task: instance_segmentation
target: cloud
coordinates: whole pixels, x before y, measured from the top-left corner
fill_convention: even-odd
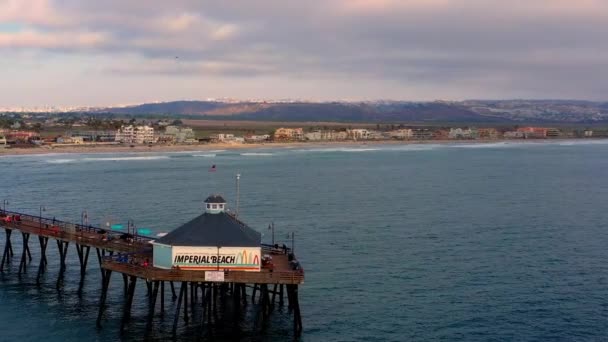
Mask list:
[[[0,32],[0,48],[29,49],[60,49],[75,50],[88,49],[100,47],[109,40],[103,33],[73,32],[43,32],[32,30],[26,30],[17,32],[3,33]]]
[[[0,0],[0,22],[17,22],[29,25],[34,25],[55,26],[67,24],[70,21],[68,17],[64,15],[53,7],[52,3],[48,0],[29,0],[25,1],[21,0]]]
[[[568,96],[573,97],[599,97],[608,87],[608,46],[604,43],[608,30],[608,0],[511,0],[311,0],[303,2],[274,0],[248,1],[150,0],[146,1],[128,0],[85,1],[81,0],[0,0],[0,22],[11,23],[12,30],[0,30],[0,47],[13,53],[34,50],[51,52],[57,58],[77,55],[99,65],[98,71],[113,77],[163,77],[176,84],[185,78],[208,77],[231,79],[280,79],[284,81],[264,85],[269,97],[294,81],[301,82],[323,81],[316,90],[322,97],[334,91],[338,84],[355,83],[358,94],[384,92],[394,94],[401,88],[418,96],[421,92],[411,90],[418,87],[439,98],[497,96],[508,97],[528,92],[530,97]]]

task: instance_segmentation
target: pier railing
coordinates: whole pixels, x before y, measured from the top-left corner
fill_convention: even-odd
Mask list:
[[[152,265],[145,266],[140,262],[124,261],[120,261],[123,256],[117,255],[105,257],[102,262],[102,268],[142,278],[153,281],[178,281],[201,282],[206,282],[204,274],[208,271],[173,269],[163,269],[150,266]],[[257,283],[296,284],[302,284],[304,281],[304,275],[303,271],[272,271],[264,270],[258,272],[232,271],[224,270],[224,282],[241,283],[251,284]]]
[[[10,229],[17,229],[23,232],[52,238],[64,241],[73,241],[77,243],[98,248],[102,248],[111,251],[133,251],[151,247],[148,243],[151,238],[135,234],[130,234],[129,240],[125,238],[125,232],[114,231],[88,225],[75,224],[59,220],[12,211],[0,211],[0,226]]]
[[[0,210],[0,216],[10,216],[12,220],[1,222],[4,225],[9,222],[17,227],[25,222],[29,226],[37,226],[44,229],[50,229],[60,233],[64,232],[72,234],[76,234],[82,232],[96,233],[100,235],[105,234],[108,239],[111,240],[125,236],[126,232],[97,227],[92,225],[87,225],[63,221],[52,218],[32,215],[24,213],[11,211],[6,211]],[[134,233],[127,233],[132,237],[133,241],[140,242],[146,242],[154,238],[151,237]],[[18,217],[19,221],[14,219]]]

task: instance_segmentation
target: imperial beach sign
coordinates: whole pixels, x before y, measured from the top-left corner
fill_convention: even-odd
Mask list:
[[[174,246],[172,249],[172,266],[187,269],[216,270],[216,269],[225,270],[260,271],[260,258],[261,248],[249,248],[227,247],[218,248],[208,247],[180,247]]]

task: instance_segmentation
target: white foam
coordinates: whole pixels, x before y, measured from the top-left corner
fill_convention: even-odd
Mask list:
[[[152,160],[169,159],[169,157],[167,156],[131,156],[129,157],[94,157],[84,158],[81,160],[86,161],[133,161],[148,160]]]
[[[345,147],[343,148],[319,148],[303,149],[293,150],[293,152],[318,152],[322,153],[335,152],[361,152],[378,151],[382,149],[378,148],[353,148]]]
[[[14,158],[29,159],[27,158],[36,159],[44,157],[63,156],[71,155],[69,154],[71,153],[37,153],[35,154],[2,154],[1,153],[0,158]]]
[[[216,154],[193,154],[195,155],[191,155],[194,157],[216,157]]]
[[[343,152],[361,152],[378,151],[382,149],[377,148],[356,148],[354,149],[344,149]]]
[[[458,144],[448,145],[449,147],[458,148],[490,148],[500,148],[511,147],[515,147],[519,144],[515,143],[502,142],[499,142],[495,143],[476,143],[462,144]]]
[[[46,160],[47,163],[56,164],[58,164],[71,163],[76,161],[76,159],[49,159],[51,160]]]
[[[584,140],[580,141],[569,141],[559,142],[558,145],[561,146],[567,146],[588,145],[603,145],[608,144],[608,140]]]
[[[208,153],[215,153],[224,152],[227,150],[186,150],[182,151],[178,151],[166,152],[164,153],[171,154],[186,154],[197,153],[201,154]]]
[[[275,155],[272,153],[258,152],[254,153],[252,152],[250,153],[242,153],[239,155],[244,156],[271,156]]]

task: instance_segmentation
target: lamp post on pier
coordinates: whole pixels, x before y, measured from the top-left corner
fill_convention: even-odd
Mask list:
[[[83,210],[81,213],[81,225],[80,230],[81,234],[81,239],[82,239],[84,232],[85,226],[89,225],[88,224],[88,212],[87,210]]]
[[[268,229],[272,231],[272,243],[271,243],[273,247],[275,244],[275,228],[274,221],[272,221],[268,228]]]
[[[39,223],[41,229],[42,226],[42,212],[47,210],[46,209],[45,206],[41,205],[40,204],[39,210],[40,208],[39,213]]]
[[[130,219],[127,222],[127,235],[131,235],[132,236],[128,236],[128,239],[127,241],[130,245],[132,241],[134,241],[136,235],[136,231],[135,227],[134,220]],[[131,233],[131,228],[133,231],[132,235]]]
[[[291,253],[294,253],[295,245],[295,232],[290,232],[292,233],[288,233],[287,237],[290,238],[291,238]]]

